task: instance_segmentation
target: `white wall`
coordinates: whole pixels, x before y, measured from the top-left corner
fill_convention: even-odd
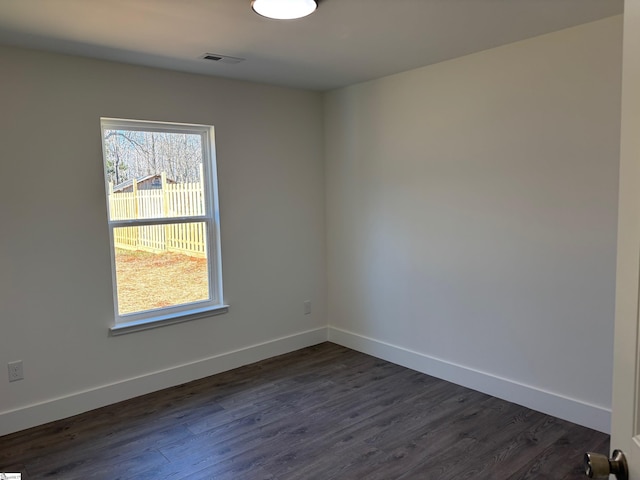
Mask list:
[[[609,428],[611,392],[619,143],[622,20],[619,16],[332,92],[325,99],[325,135],[330,339],[335,341],[607,432]]]
[[[8,384],[5,373],[0,380],[0,435],[291,350],[326,340],[326,302],[322,94],[4,47],[0,49],[0,365],[23,359],[25,380]],[[113,322],[112,288],[102,166],[100,116],[209,124],[216,127],[225,300],[231,305],[229,314],[118,337],[108,337],[108,328]],[[303,316],[303,300],[313,301],[313,315]]]

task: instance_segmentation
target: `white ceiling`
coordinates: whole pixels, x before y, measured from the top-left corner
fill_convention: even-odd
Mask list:
[[[317,90],[327,90],[407,70],[622,13],[624,0],[322,0],[317,11],[307,18],[290,21],[269,20],[252,13],[249,0],[0,0],[0,43],[211,75]],[[235,65],[207,61],[200,58],[206,51],[247,59]]]

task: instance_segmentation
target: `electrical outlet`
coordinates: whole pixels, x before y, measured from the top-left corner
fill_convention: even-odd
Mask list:
[[[9,362],[8,365],[8,372],[9,382],[12,382],[24,379],[23,363],[20,359],[19,361]]]
[[[304,301],[304,314],[307,315],[311,314],[311,301],[307,300],[308,301]]]

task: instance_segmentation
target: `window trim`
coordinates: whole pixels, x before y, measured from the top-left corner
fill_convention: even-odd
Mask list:
[[[215,150],[215,127],[208,125],[136,120],[101,117],[101,126],[103,169],[105,184],[105,200],[107,204],[107,220],[109,232],[114,312],[114,323],[109,329],[110,335],[119,335],[226,313],[229,307],[223,301],[222,274],[220,239],[220,227],[217,172]],[[106,153],[105,130],[129,130],[151,132],[196,134],[201,136],[203,184],[204,183],[205,215],[121,220],[111,220],[109,200],[108,178],[106,174]],[[185,224],[188,223],[205,223],[208,268],[209,300],[195,302],[139,312],[134,312],[122,315],[119,314],[114,233],[115,228],[135,226]]]
[[[194,309],[177,314],[160,315],[137,320],[133,321],[117,323],[109,328],[110,335],[115,336],[156,328],[185,322],[202,318],[224,314],[228,312],[230,306],[222,304],[217,306]]]

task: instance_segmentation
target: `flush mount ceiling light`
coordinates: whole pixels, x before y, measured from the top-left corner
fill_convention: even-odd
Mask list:
[[[316,0],[252,0],[251,5],[254,11],[260,15],[269,18],[282,20],[302,18],[314,12],[318,6]]]

